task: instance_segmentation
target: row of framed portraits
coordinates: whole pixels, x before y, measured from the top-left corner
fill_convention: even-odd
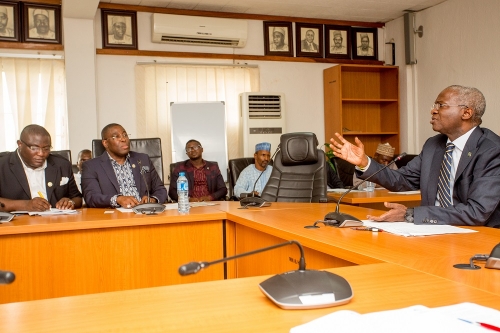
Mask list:
[[[297,57],[305,57],[347,59],[377,60],[377,28],[368,28],[331,25],[314,24],[295,22],[295,53]],[[264,21],[264,55],[283,56],[294,57],[292,22]]]
[[[53,5],[12,1],[0,1],[0,41],[27,42],[32,42],[61,44],[61,5]]]

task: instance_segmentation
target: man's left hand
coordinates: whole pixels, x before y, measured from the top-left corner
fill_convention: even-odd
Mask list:
[[[155,203],[157,202],[155,198],[151,197],[149,197],[149,202],[148,201],[148,196],[143,196],[141,199],[141,204],[147,203]]]
[[[389,208],[391,209],[387,212],[379,216],[367,215],[367,219],[372,221],[381,222],[401,222],[406,221],[404,217],[406,213],[407,207],[401,204],[396,203],[384,202],[385,207]]]
[[[56,208],[59,209],[65,210],[66,209],[74,209],[75,205],[75,204],[71,199],[67,198],[61,198],[56,204]]]

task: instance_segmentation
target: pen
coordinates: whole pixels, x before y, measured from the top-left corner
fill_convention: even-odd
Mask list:
[[[38,191],[38,194],[40,198],[45,199],[45,198],[42,192],[40,191]]]
[[[378,228],[372,227],[352,227],[351,229],[355,230],[364,231],[381,232],[383,232],[383,230]]]
[[[468,323],[480,326],[493,331],[500,332],[500,327],[495,326],[490,324],[479,322],[473,322],[465,319],[459,318],[458,319]]]

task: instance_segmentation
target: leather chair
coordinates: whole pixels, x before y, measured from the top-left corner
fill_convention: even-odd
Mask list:
[[[408,161],[409,162],[418,155],[410,154],[408,154],[405,156],[400,160],[395,162],[395,163],[399,169],[400,168],[407,165]]]
[[[161,138],[144,138],[142,139],[130,139],[130,150],[135,152],[144,153],[148,155],[152,162],[161,180],[164,182],[163,167],[162,153],[161,146]],[[102,140],[98,139],[94,139],[92,142],[92,158],[102,155],[105,151],[104,147],[102,144]]]
[[[254,157],[244,157],[240,158],[232,159],[228,161],[228,193],[229,197],[235,200],[240,200],[234,196],[234,187],[239,176],[242,171],[248,166],[255,163]],[[270,159],[269,165],[273,165],[273,161]]]
[[[262,192],[261,197],[265,200],[271,202],[327,202],[327,174],[324,151],[317,148],[318,142],[315,133],[305,132],[303,133],[291,133],[283,134],[280,139],[280,150],[276,155],[274,162],[273,169],[269,180]]]
[[[71,151],[69,150],[61,150],[59,151],[51,151],[50,153],[54,155],[58,155],[63,157],[67,159],[68,161],[72,162]]]

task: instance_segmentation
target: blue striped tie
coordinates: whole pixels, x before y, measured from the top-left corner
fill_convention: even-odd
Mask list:
[[[452,162],[452,152],[455,147],[454,143],[449,142],[446,147],[446,151],[443,160],[438,181],[438,191],[439,199],[440,206],[445,207],[452,206],[453,204],[451,193],[450,178],[451,174]]]

